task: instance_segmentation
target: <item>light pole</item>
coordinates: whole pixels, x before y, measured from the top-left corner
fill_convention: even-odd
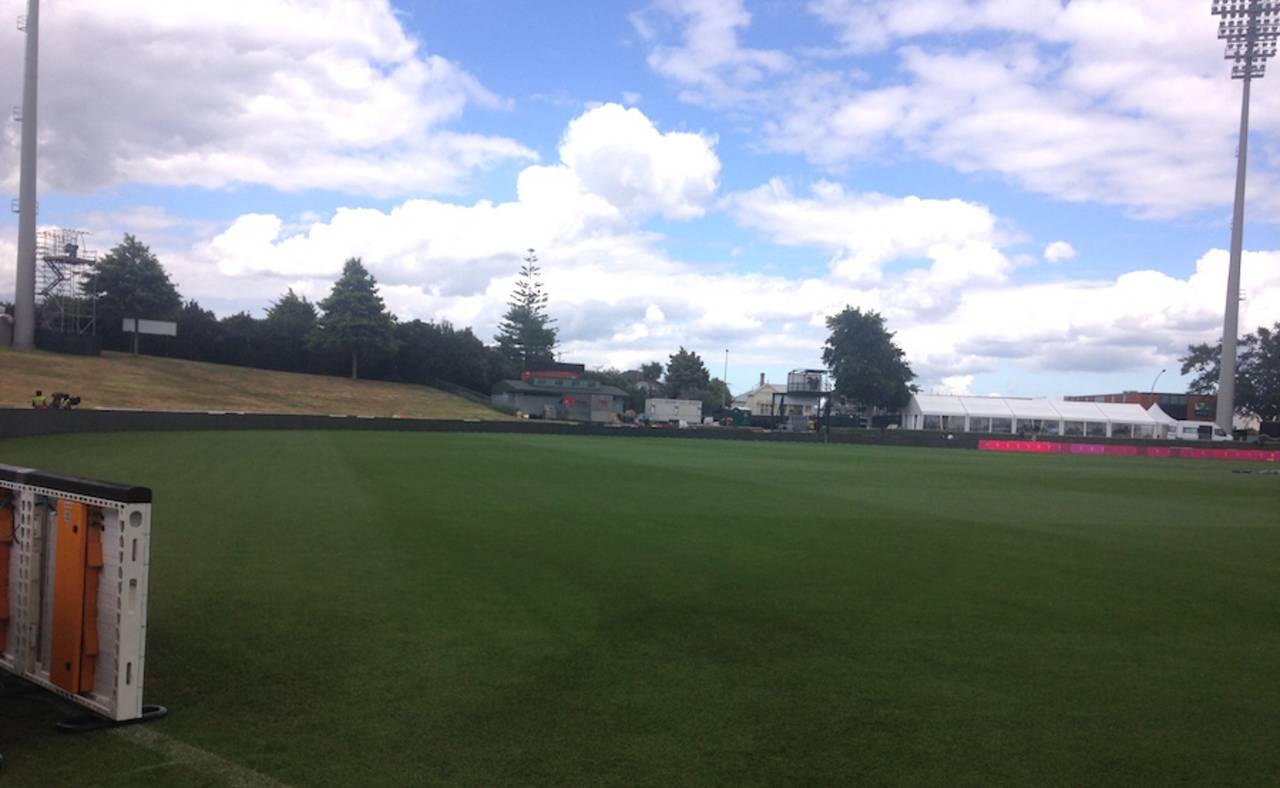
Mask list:
[[[1150,388],[1149,393],[1154,394],[1156,384],[1162,375],[1168,370],[1162,369],[1153,380]]]
[[[32,350],[35,343],[35,306],[36,226],[37,198],[36,193],[38,54],[39,32],[39,0],[28,0],[28,13],[22,26],[26,33],[24,71],[19,196],[19,225],[14,306],[14,324],[13,347],[20,350]]]
[[[725,400],[724,407],[728,408],[730,404],[730,397],[727,379],[727,372],[729,360],[729,349],[725,348],[725,359],[723,377],[722,379],[725,386]]]
[[[1248,134],[1249,103],[1251,80],[1265,76],[1266,60],[1275,54],[1280,33],[1280,0],[1212,0],[1212,14],[1221,16],[1218,37],[1226,41],[1225,58],[1233,61],[1232,78],[1243,80],[1241,114],[1229,268],[1222,340],[1216,421],[1228,434],[1232,431],[1234,408],[1237,333],[1238,328],[1244,208]]]

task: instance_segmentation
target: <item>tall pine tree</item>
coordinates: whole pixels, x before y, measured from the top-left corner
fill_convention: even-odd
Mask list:
[[[359,258],[351,258],[345,262],[342,275],[335,283],[329,296],[318,304],[323,313],[317,321],[314,342],[318,347],[340,351],[350,356],[352,379],[358,378],[359,360],[394,352],[396,345],[393,332],[394,316],[387,312],[382,297],[378,294],[376,280],[365,268]]]
[[[547,308],[548,297],[542,287],[537,257],[533,249],[529,249],[520,271],[519,277],[495,339],[502,354],[527,370],[535,363],[553,361],[558,331],[554,326],[555,320],[548,315]]]

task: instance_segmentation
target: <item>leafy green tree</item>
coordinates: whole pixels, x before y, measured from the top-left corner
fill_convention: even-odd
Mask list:
[[[91,287],[97,298],[97,320],[100,332],[105,339],[117,341],[123,337],[122,318],[173,320],[182,306],[182,299],[159,260],[146,245],[139,242],[132,234],[126,234],[122,242],[95,263]],[[135,332],[132,345],[134,354],[138,352],[138,336]]]
[[[317,321],[312,343],[314,347],[338,351],[350,357],[351,378],[357,380],[360,361],[391,354],[395,349],[394,327],[395,319],[386,309],[378,290],[376,281],[364,266],[360,258],[351,258],[345,262],[342,274],[335,283],[328,297],[318,303],[322,313]]]
[[[202,308],[194,299],[185,303],[176,318],[177,328],[177,336],[174,341],[175,354],[181,357],[194,360],[213,360],[221,335],[221,326],[213,312]]]
[[[495,367],[503,363],[496,350],[488,347],[468,328],[457,329],[447,322],[435,323],[416,320],[397,324],[395,333],[398,346],[396,353],[396,369],[399,380],[436,386],[442,381],[486,394],[502,375]]]
[[[640,370],[641,381],[652,382],[659,382],[662,377],[664,368],[660,361],[654,361],[649,363],[641,364]]]
[[[1238,413],[1256,415],[1264,421],[1280,421],[1280,321],[1271,328],[1260,327],[1253,333],[1240,338],[1237,353],[1235,405]],[[1195,373],[1188,387],[1191,392],[1201,394],[1216,394],[1220,375],[1221,341],[1214,346],[1204,343],[1188,347],[1188,355],[1181,358],[1183,375]]]
[[[512,296],[495,337],[499,349],[505,356],[525,369],[538,362],[553,361],[558,331],[547,311],[548,295],[544,292],[540,278],[540,268],[537,264],[538,259],[533,249],[529,249],[519,274]]]
[[[302,370],[307,368],[310,337],[315,330],[318,318],[316,306],[290,289],[268,308],[262,327],[262,337],[264,345],[264,363],[272,368],[291,370]]]
[[[706,392],[710,387],[710,375],[703,361],[697,353],[686,350],[682,345],[676,353],[669,357],[664,380],[667,396],[678,398],[691,398],[694,392]]]
[[[834,377],[835,391],[861,409],[897,410],[906,406],[916,388],[911,382],[915,377],[901,350],[893,341],[894,334],[887,330],[884,319],[878,312],[848,307],[841,312],[826,319],[831,333],[823,349],[822,358]]]
[[[682,399],[702,401],[702,412],[704,416],[712,416],[726,407],[731,401],[728,386],[718,378],[711,378],[706,387],[696,388],[683,388],[678,396]]]
[[[643,411],[646,395],[644,390],[630,380],[624,372],[612,367],[595,370],[589,370],[582,374],[583,379],[593,380],[605,385],[612,386],[620,389],[627,394],[624,409],[639,412]]]
[[[710,382],[708,389],[713,401],[712,409],[718,409],[728,407],[732,404],[732,397],[730,389],[726,382],[718,378],[713,378]]]
[[[261,350],[263,342],[262,337],[263,332],[262,321],[254,318],[248,312],[242,311],[219,320],[219,333],[214,358],[219,363],[241,366],[263,367]]]

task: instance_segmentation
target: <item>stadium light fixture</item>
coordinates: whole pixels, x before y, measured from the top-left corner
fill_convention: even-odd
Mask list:
[[[21,350],[32,350],[35,345],[35,306],[37,177],[37,113],[39,21],[39,0],[28,0],[28,14],[20,20],[19,28],[26,33],[24,64],[19,193],[18,204],[19,220],[14,307],[13,348]]]
[[[1250,90],[1251,80],[1265,76],[1266,61],[1277,53],[1277,40],[1280,36],[1280,0],[1213,0],[1211,13],[1220,17],[1218,37],[1226,42],[1225,59],[1233,61],[1232,78],[1243,80],[1241,117],[1237,158],[1237,169],[1225,313],[1223,330],[1216,420],[1225,432],[1231,433],[1233,425],[1243,229]]]

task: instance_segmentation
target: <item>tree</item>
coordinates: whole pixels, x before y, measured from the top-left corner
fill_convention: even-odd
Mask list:
[[[640,368],[640,376],[642,381],[657,383],[662,378],[663,372],[663,366],[661,362],[657,361],[642,364]]]
[[[643,389],[629,379],[625,372],[612,367],[595,370],[589,370],[583,373],[582,378],[615,387],[626,393],[625,409],[638,412],[643,411],[646,397]]]
[[[269,307],[262,327],[263,341],[265,345],[263,361],[272,368],[291,370],[307,369],[309,340],[315,329],[318,320],[316,306],[290,289]]]
[[[260,351],[262,343],[262,321],[255,319],[248,312],[242,311],[219,320],[219,332],[215,353],[215,360],[219,363],[241,366],[261,367],[262,355]]]
[[[357,379],[360,361],[395,352],[395,342],[393,334],[395,318],[385,308],[384,302],[378,292],[376,280],[365,268],[359,257],[346,260],[341,276],[335,283],[328,297],[319,303],[322,314],[317,321],[312,341],[315,347],[339,351],[350,357],[351,379]]]
[[[182,305],[181,297],[160,262],[147,246],[141,243],[133,235],[125,234],[123,241],[95,264],[92,289],[97,298],[97,321],[104,338],[119,338],[123,333],[122,318],[169,320],[175,318]],[[138,334],[133,334],[133,353],[138,352]]]
[[[691,398],[694,393],[707,391],[710,386],[710,375],[703,361],[698,354],[686,350],[682,345],[676,354],[670,355],[665,375],[665,387],[668,397]]]
[[[538,259],[533,249],[529,249],[521,269],[507,310],[500,324],[495,338],[501,353],[527,370],[532,363],[554,361],[554,351],[557,341],[558,330],[554,326],[555,320],[549,317],[547,310],[548,296],[542,288]]]
[[[835,391],[862,409],[877,408],[896,410],[906,406],[916,388],[910,383],[915,377],[901,350],[893,341],[894,334],[886,329],[884,317],[874,311],[862,312],[859,308],[847,307],[842,312],[827,318],[826,323],[831,333],[823,349],[822,359],[835,378]]]
[[[218,320],[212,311],[203,309],[194,299],[184,304],[176,319],[178,334],[174,342],[177,355],[184,358],[207,361],[214,359],[221,334],[221,327]]]
[[[728,386],[721,380],[717,378],[712,378],[705,387],[691,387],[682,389],[678,395],[681,399],[702,401],[702,415],[709,416],[727,407],[731,402]]]
[[[486,347],[470,328],[456,329],[448,322],[434,323],[415,320],[396,325],[397,350],[396,355],[396,373],[403,381],[432,385],[442,381],[486,394],[501,376],[495,377],[495,365],[503,362],[493,348]]]
[[[714,377],[710,382],[708,391],[711,396],[712,408],[717,409],[729,407],[732,402],[732,397],[730,389],[726,382]]]
[[[1237,357],[1235,403],[1237,413],[1256,415],[1264,421],[1280,421],[1280,321],[1271,328],[1260,327],[1253,333],[1240,338]],[[1191,392],[1199,394],[1213,394],[1217,392],[1220,374],[1221,342],[1212,347],[1205,343],[1188,347],[1188,355],[1181,358],[1183,375],[1196,373],[1188,387]]]

